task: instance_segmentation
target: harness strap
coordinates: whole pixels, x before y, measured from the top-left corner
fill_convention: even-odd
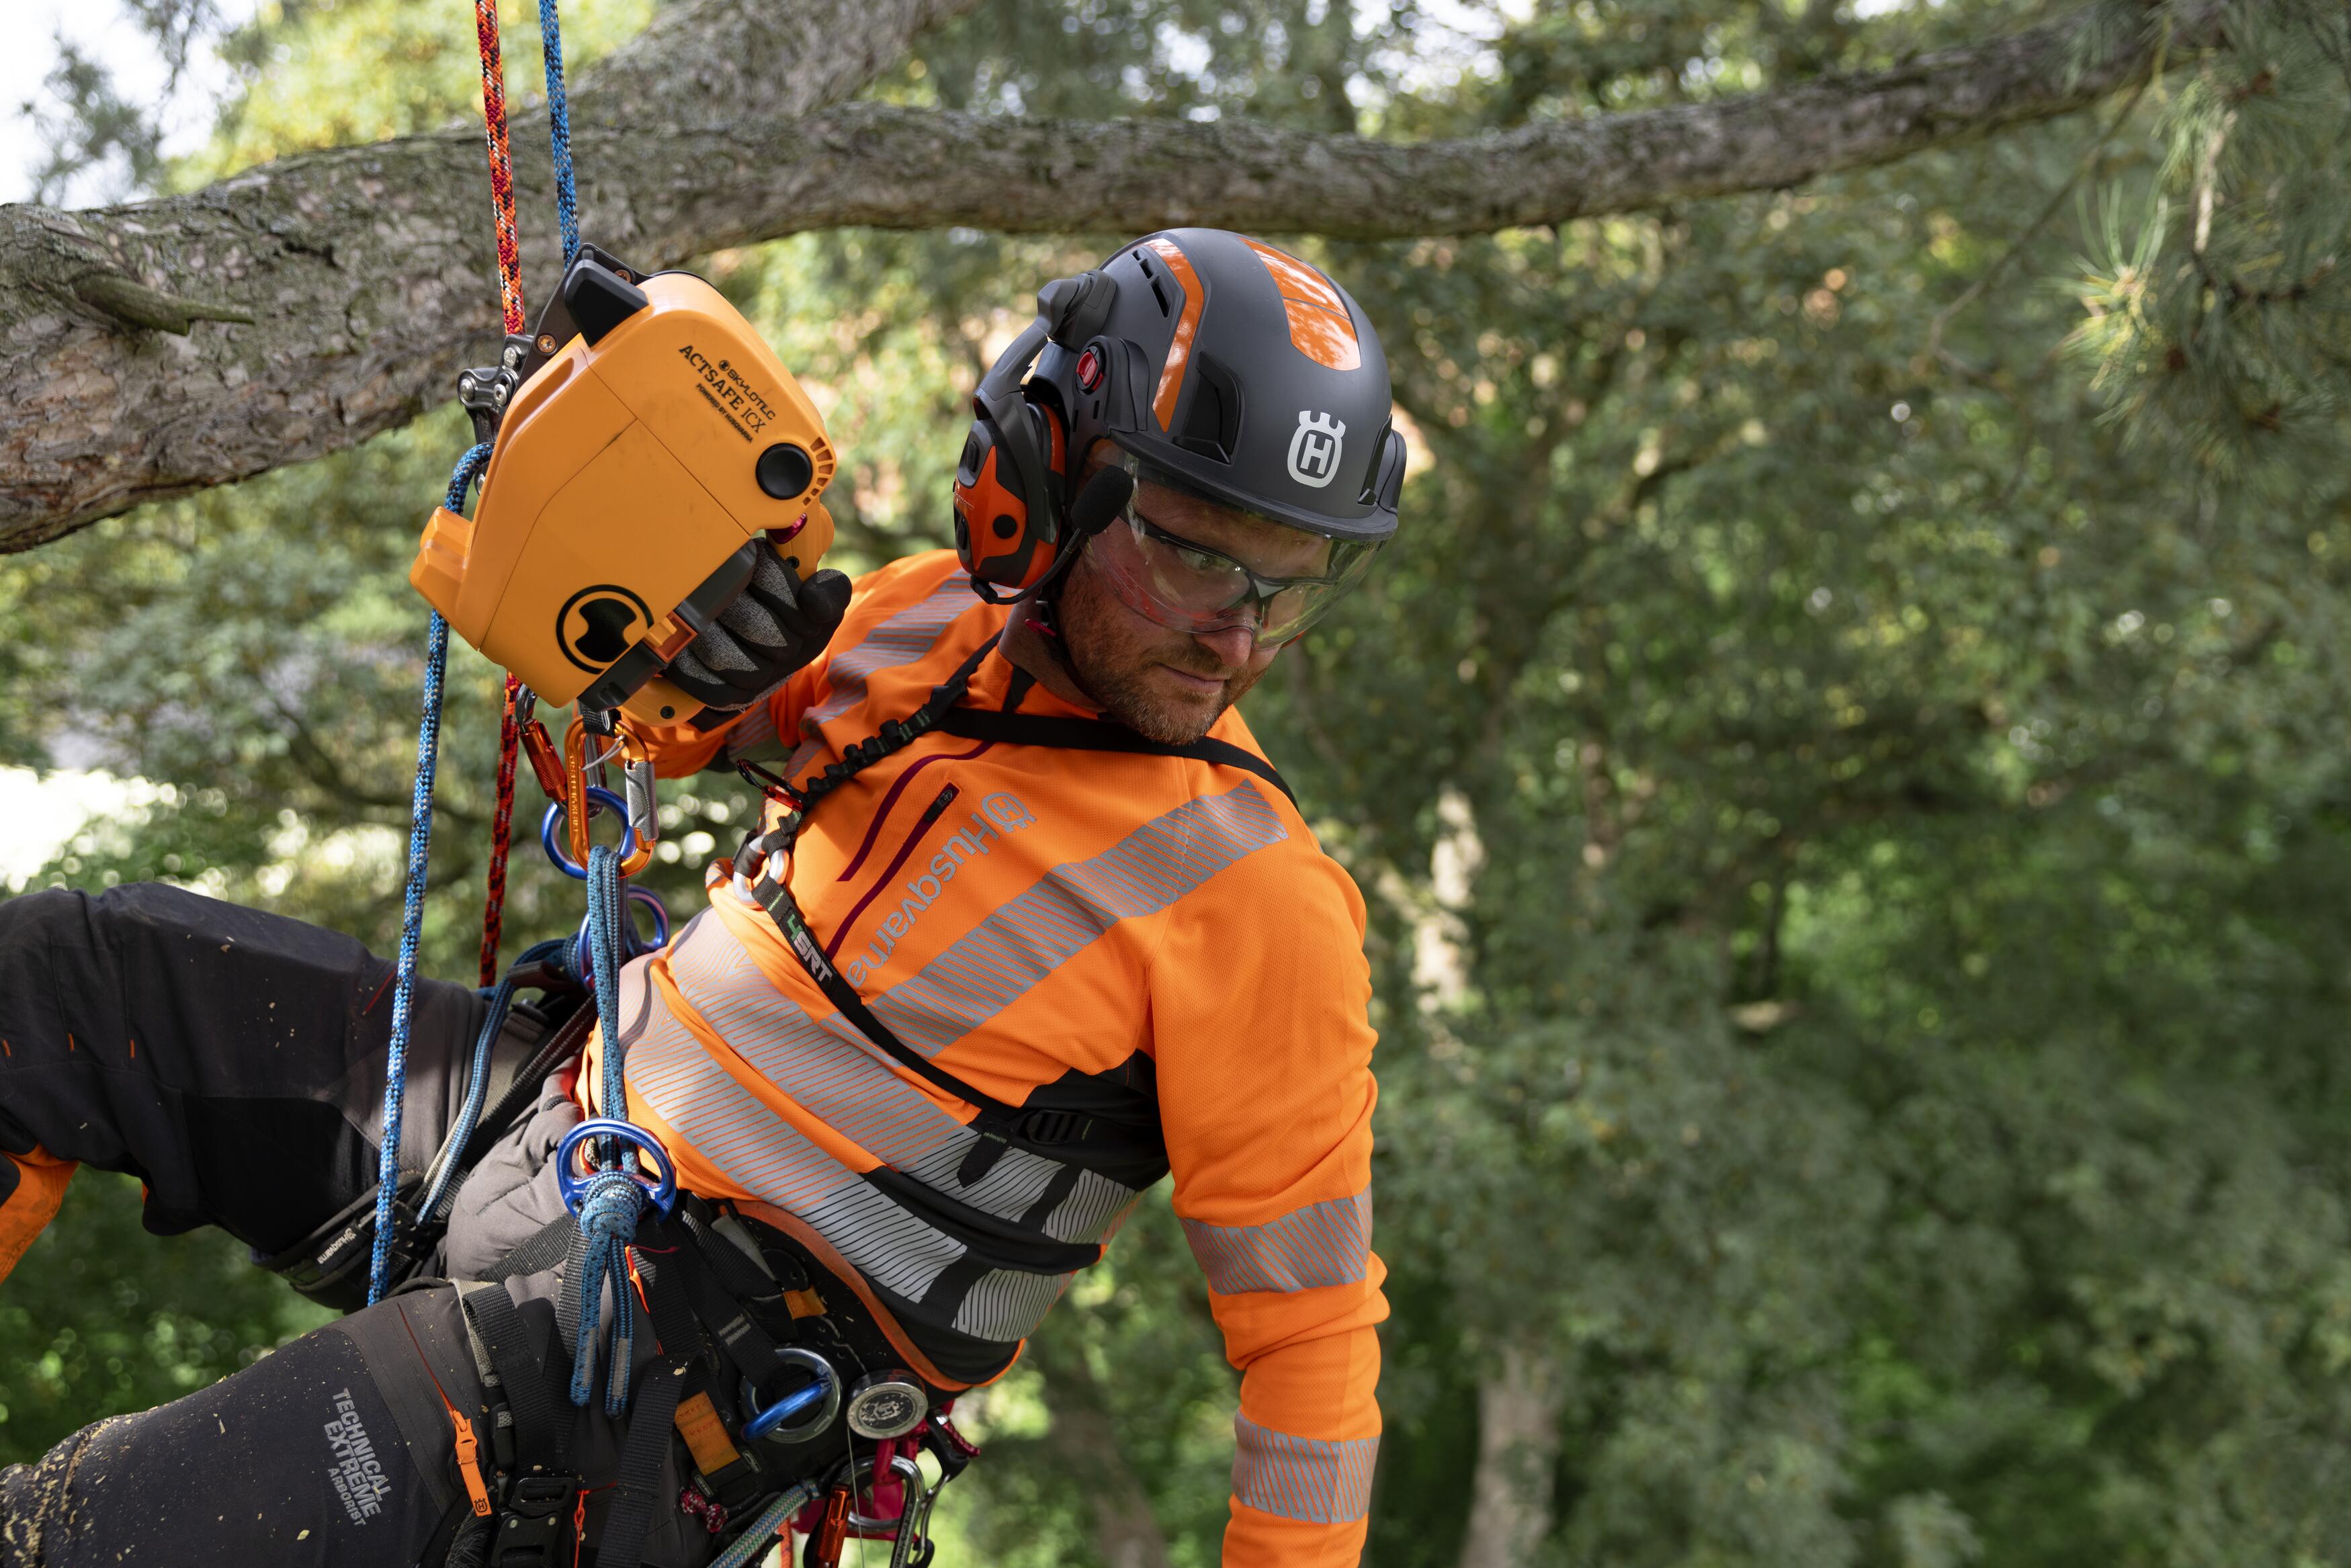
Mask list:
[[[514,1427],[515,1451],[523,1466],[559,1474],[569,1470],[569,1420],[559,1414],[548,1384],[547,1367],[528,1326],[502,1283],[461,1288],[461,1302],[473,1329],[496,1370]]]
[[[1015,1106],[991,1097],[910,1048],[882,1021],[831,961],[811,932],[783,873],[787,858],[815,804],[852,778],[932,729],[955,737],[1060,748],[1180,757],[1238,768],[1270,781],[1294,802],[1294,793],[1269,762],[1237,746],[1206,737],[1183,746],[1154,741],[1115,723],[967,708],[959,705],[973,674],[998,645],[987,641],[970,655],[908,720],[886,722],[875,736],[844,748],[844,757],[789,792],[799,802],[775,828],[747,841],[742,857],[757,857],[759,872],[750,889],[807,973],[838,1010],[886,1055],[919,1077],[977,1108],[971,1129],[980,1136],[957,1174],[967,1186],[981,1179],[1014,1141],[1048,1146],[1116,1140],[1116,1126],[1081,1113]],[[1013,702],[1026,692],[1016,673]]]
[[[610,1511],[596,1545],[597,1563],[615,1568],[637,1568],[658,1508],[674,1500],[664,1498],[661,1479],[663,1464],[668,1451],[675,1413],[687,1381],[691,1359],[682,1354],[662,1356],[646,1368],[633,1399]]]
[[[702,1258],[729,1294],[739,1301],[768,1301],[779,1296],[789,1286],[767,1273],[733,1241],[718,1231],[701,1201],[690,1196],[679,1205],[676,1218],[700,1249]]]
[[[666,1249],[654,1252],[655,1239],[649,1233],[635,1250],[636,1268],[660,1349],[664,1355],[698,1357],[708,1346],[700,1314],[674,1285],[674,1277],[679,1270],[678,1249]]]
[[[659,1251],[640,1250],[639,1266],[652,1315],[664,1354],[693,1357],[672,1418],[708,1492],[731,1513],[773,1490],[768,1473],[754,1453],[737,1445],[732,1435],[741,1417],[727,1380],[705,1375],[709,1343],[715,1335],[732,1356],[742,1344],[736,1365],[756,1385],[761,1375],[780,1364],[771,1339],[757,1335],[764,1345],[765,1365],[749,1360],[756,1351],[739,1333],[729,1338],[728,1322],[741,1315],[738,1304],[724,1297],[710,1301],[695,1286],[700,1271],[692,1241],[673,1222],[660,1227],[653,1237]]]
[[[566,1252],[560,1264],[561,1279],[558,1298],[558,1328],[573,1365],[575,1386],[583,1363],[593,1363],[593,1341],[580,1333],[580,1310],[583,1294],[580,1280],[586,1270],[588,1239],[572,1217],[569,1221]],[[632,1306],[624,1289],[618,1307],[623,1313]]]
[[[956,737],[1059,748],[1183,758],[1240,769],[1270,781],[1295,804],[1295,793],[1270,761],[1234,744],[1208,737],[1180,745],[1155,741],[1114,722],[958,707],[943,715],[935,726],[941,733]]]
[[[486,1281],[501,1282],[510,1278],[546,1271],[567,1262],[573,1239],[579,1233],[575,1220],[567,1213],[548,1223],[499,1260],[497,1264],[480,1277]]]
[[[718,1285],[689,1242],[659,1261],[662,1273],[677,1278],[691,1322],[696,1322],[755,1388],[780,1369],[777,1342],[743,1308],[732,1294]],[[657,1327],[660,1303],[655,1301]]]

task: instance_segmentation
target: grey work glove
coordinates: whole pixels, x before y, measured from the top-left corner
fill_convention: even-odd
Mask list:
[[[842,618],[851,597],[851,582],[841,571],[822,569],[802,582],[769,548],[758,551],[752,579],[737,599],[662,672],[667,680],[712,708],[726,711],[747,707],[821,653]]]

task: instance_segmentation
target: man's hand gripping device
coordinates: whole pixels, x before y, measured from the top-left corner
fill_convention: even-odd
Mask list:
[[[649,727],[724,716],[661,673],[760,575],[774,577],[764,550],[805,582],[833,539],[832,521],[819,500],[837,465],[820,417],[803,390],[745,319],[707,281],[683,272],[643,275],[583,244],[532,335],[508,338],[498,366],[463,373],[460,392],[482,439],[496,438],[474,518],[438,507],[428,523],[409,579],[464,639],[517,675],[546,702],[622,711]]]

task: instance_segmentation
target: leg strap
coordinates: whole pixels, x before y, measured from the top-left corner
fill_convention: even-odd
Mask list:
[[[690,1362],[686,1356],[664,1356],[646,1367],[634,1395],[614,1495],[596,1551],[600,1568],[637,1568],[658,1507],[674,1506],[674,1500],[663,1497],[661,1478],[677,1406],[689,1375]]]

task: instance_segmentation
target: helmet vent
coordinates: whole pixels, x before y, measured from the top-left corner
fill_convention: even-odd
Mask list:
[[[1382,429],[1377,439],[1370,444],[1369,455],[1358,500],[1358,505],[1376,507],[1380,501],[1379,490],[1384,463],[1394,427],[1392,418]]]
[[[1169,302],[1159,280],[1155,277],[1151,281],[1151,287],[1161,315],[1165,318],[1172,314]]]
[[[1230,464],[1238,449],[1242,411],[1242,390],[1238,378],[1221,361],[1203,352],[1194,357],[1193,384],[1188,405],[1176,444],[1225,464]]]

